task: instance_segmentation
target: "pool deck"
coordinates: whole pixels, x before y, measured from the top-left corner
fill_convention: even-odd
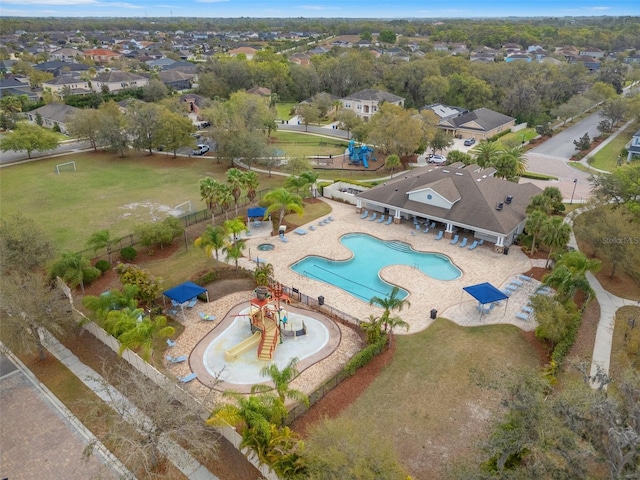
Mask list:
[[[407,222],[399,225],[379,223],[360,218],[355,206],[324,199],[332,208],[331,216],[335,219],[326,225],[319,225],[318,221],[302,226],[307,232],[306,236],[290,232],[286,233],[287,243],[283,242],[277,237],[247,236],[247,251],[255,261],[256,257],[273,265],[275,278],[286,286],[297,288],[300,292],[314,298],[324,295],[326,304],[360,319],[366,319],[372,313],[380,315],[382,310],[356,298],[336,287],[306,278],[292,271],[289,266],[308,255],[318,255],[334,260],[345,260],[350,258],[351,252],[339,243],[339,238],[348,233],[367,233],[383,240],[397,240],[406,242],[418,251],[435,252],[447,255],[464,274],[458,279],[450,281],[435,280],[409,266],[394,265],[384,268],[381,273],[382,278],[409,291],[410,307],[403,310],[400,315],[410,325],[409,334],[424,330],[431,324],[430,311],[436,309],[439,316],[447,318],[461,325],[469,326],[499,323],[508,323],[525,330],[531,330],[536,326],[533,322],[520,319],[515,316],[539,284],[534,280],[527,282],[512,295],[502,308],[496,308],[489,314],[481,316],[476,310],[477,302],[464,291],[461,287],[487,282],[501,289],[518,275],[538,266],[522,253],[519,247],[511,247],[508,255],[495,254],[492,244],[479,246],[473,250],[450,244],[448,239],[435,240],[436,230],[426,234],[415,230],[414,224]],[[254,269],[256,262],[246,257],[239,260],[242,267]],[[257,245],[268,242],[275,245],[274,251],[257,251]],[[309,225],[315,225],[315,230],[308,229]],[[397,334],[404,334],[405,330],[399,330]]]

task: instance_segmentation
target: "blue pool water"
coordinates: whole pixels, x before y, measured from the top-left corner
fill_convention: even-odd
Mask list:
[[[417,269],[432,278],[439,280],[454,280],[463,274],[450,260],[447,256],[441,254],[418,252],[405,242],[397,241],[384,241],[366,234],[349,234],[341,237],[340,242],[354,253],[352,258],[346,261],[335,261],[317,256],[309,256],[292,265],[291,269],[304,276],[333,285],[367,302],[374,296],[383,297],[389,295],[394,286],[380,279],[379,273],[382,268],[391,265],[406,265]],[[409,293],[401,288],[398,298],[405,298]]]

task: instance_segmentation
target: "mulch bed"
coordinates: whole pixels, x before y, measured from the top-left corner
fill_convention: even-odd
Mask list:
[[[326,418],[336,418],[348,407],[357,400],[362,393],[368,388],[378,375],[392,360],[397,344],[393,340],[390,347],[373,359],[370,363],[358,370],[356,374],[343,381],[315,404],[303,415],[294,421],[290,427],[303,437],[308,436],[314,426]]]

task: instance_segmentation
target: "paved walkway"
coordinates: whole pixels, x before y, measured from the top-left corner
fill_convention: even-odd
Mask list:
[[[591,287],[594,291],[595,295],[600,307],[600,318],[597,329],[591,365],[590,376],[593,378],[600,367],[601,372],[608,374],[610,362],[616,311],[623,306],[638,305],[635,301],[619,297],[605,290],[597,279],[591,272],[587,272],[586,277]],[[578,215],[586,211],[588,207],[583,207],[572,212],[565,218],[565,222],[573,226],[573,219]],[[568,246],[578,250],[578,246],[572,230]],[[594,388],[598,387],[598,384],[593,384]]]
[[[130,415],[138,417],[137,422],[140,422],[140,417],[144,415],[125,397],[113,387],[107,384],[99,374],[79,360],[74,354],[51,335],[46,335],[45,346],[50,352],[98,396],[117,411],[122,411],[123,406]],[[159,445],[160,450],[187,478],[195,480],[220,480],[210,472],[177,443],[165,437]],[[144,418],[143,422],[151,422],[151,420]],[[115,402],[119,403],[119,407],[114,407]]]

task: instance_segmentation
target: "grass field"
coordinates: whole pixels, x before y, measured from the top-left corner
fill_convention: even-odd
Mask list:
[[[293,115],[291,112],[293,108],[296,104],[295,102],[278,102],[276,105],[277,115],[277,119],[282,120],[286,120],[290,119]]]
[[[285,155],[292,156],[317,156],[340,155],[344,153],[348,145],[345,141],[301,133],[285,131],[277,131],[272,133],[272,139],[271,148],[281,150]]]
[[[391,439],[403,465],[415,479],[444,478],[442,468],[453,460],[461,458],[472,459],[477,452],[476,444],[486,433],[487,422],[493,411],[499,407],[499,393],[477,386],[476,381],[483,377],[495,381],[507,371],[523,367],[536,367],[540,364],[538,354],[518,328],[506,324],[471,328],[462,327],[443,319],[438,319],[427,329],[417,334],[397,337],[397,346],[394,358],[359,399],[343,412],[342,416],[374,426],[379,436]]]
[[[593,156],[593,161],[592,166],[602,170],[611,171],[615,169],[617,165],[617,160],[625,146],[630,140],[637,129],[637,124],[634,123],[629,126],[607,144]],[[621,160],[626,161],[626,157]]]
[[[211,176],[224,181],[228,163],[218,163],[210,157],[187,158],[181,157],[174,159],[167,155],[152,155],[133,153],[123,159],[108,153],[85,153],[62,157],[66,161],[76,160],[77,172],[54,173],[55,165],[62,162],[61,158],[38,161],[3,168],[0,177],[0,199],[2,206],[1,217],[20,211],[39,222],[41,228],[51,236],[59,250],[82,250],[90,234],[101,229],[109,229],[116,238],[132,232],[136,224],[164,218],[178,205],[190,200],[195,211],[205,207],[200,199],[198,183],[202,177]],[[260,189],[279,187],[283,178],[260,175]]]

